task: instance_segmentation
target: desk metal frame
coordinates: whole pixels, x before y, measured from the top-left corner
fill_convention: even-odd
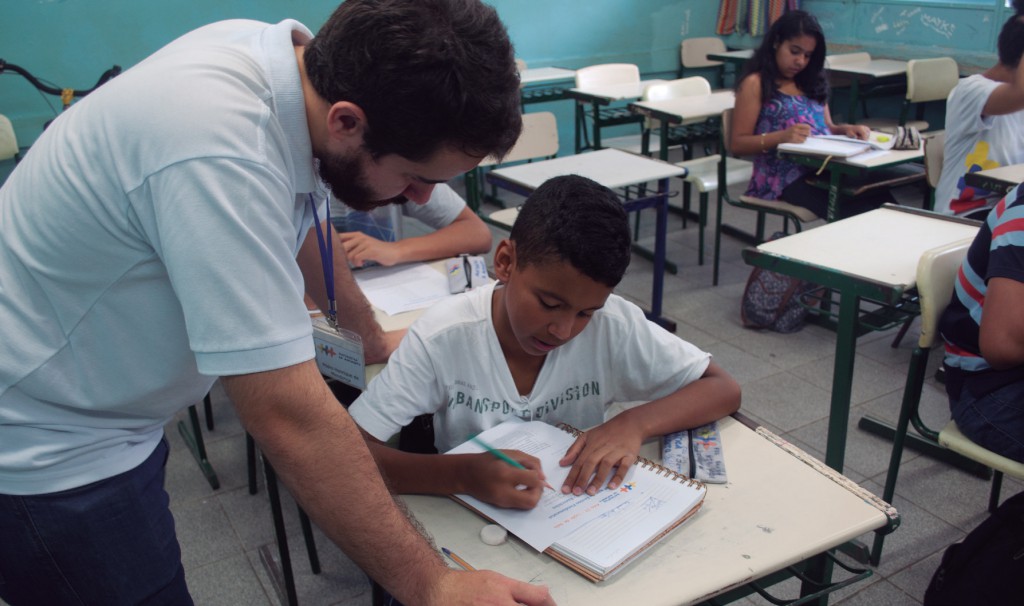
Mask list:
[[[591,88],[573,88],[567,91],[569,97],[575,99],[575,152],[578,154],[586,149],[601,150],[601,130],[602,126],[610,126],[642,121],[640,116],[627,116],[609,121],[601,118],[600,114],[603,107],[610,106],[613,102],[630,101],[635,101],[641,98],[645,89],[648,85],[665,82],[664,80],[654,79],[634,83],[602,86]],[[594,124],[592,144],[584,145],[583,138],[586,126],[586,105],[591,107],[591,118]]]
[[[840,206],[842,202],[842,183],[847,176],[854,176],[894,167],[911,162],[924,161],[923,147],[917,151],[890,150],[884,157],[877,157],[867,162],[860,162],[856,156],[844,159],[838,158],[828,159],[825,168],[829,173],[827,222],[832,222],[838,219]],[[820,155],[813,155],[787,151],[779,153],[795,163],[817,169],[821,168],[828,158]]]
[[[879,209],[744,250],[743,258],[749,264],[812,282],[837,292],[840,298],[825,464],[841,473],[844,463],[856,344],[862,300],[895,306],[916,282],[916,266],[921,254],[926,250],[976,234],[979,223],[901,206],[885,205]],[[845,268],[829,261],[816,261],[822,257],[821,246],[832,247],[829,254],[852,257]],[[909,221],[918,226],[911,231],[895,230],[889,226],[900,226]]]
[[[991,169],[967,173],[963,176],[967,185],[1005,196],[1011,190],[1019,184],[1024,181],[1024,163],[1014,165],[1007,165]]]

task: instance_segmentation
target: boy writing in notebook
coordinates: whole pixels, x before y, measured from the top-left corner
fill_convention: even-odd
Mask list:
[[[538,460],[515,450],[506,453],[526,468],[521,470],[488,454],[446,456],[406,453],[383,444],[418,415],[434,414],[435,448],[442,453],[484,430],[511,418],[569,424],[586,430],[566,453],[560,464],[571,467],[561,492],[594,494],[603,487],[616,488],[635,459],[644,440],[686,428],[701,426],[738,410],[741,392],[735,381],[704,352],[648,321],[639,308],[612,293],[630,261],[629,225],[621,202],[612,191],[582,176],[553,177],[534,192],[523,205],[509,238],[500,242],[493,257],[496,283],[438,303],[415,322],[383,371],[349,409],[364,433],[377,462],[397,493],[468,494],[498,506],[528,509],[536,505],[545,484]],[[605,412],[613,402],[647,402],[605,421]]]

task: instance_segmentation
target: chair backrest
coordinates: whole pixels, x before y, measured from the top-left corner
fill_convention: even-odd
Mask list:
[[[720,53],[726,51],[726,46],[723,40],[717,37],[698,37],[696,38],[689,38],[682,41],[680,49],[680,59],[681,65],[685,68],[692,68],[715,67],[722,65],[720,61],[709,60],[706,56],[710,53]]]
[[[612,84],[624,84],[640,82],[640,73],[637,65],[621,63],[612,63],[594,65],[582,68],[576,71],[575,82],[577,88],[581,88]]]
[[[950,243],[925,252],[919,260],[917,270],[917,286],[921,311],[921,332],[918,345],[923,349],[929,349],[937,340],[939,319],[950,301],[959,269],[973,238],[967,238],[956,242]]]
[[[944,131],[937,131],[933,134],[929,133],[929,136],[924,137],[924,162],[927,182],[930,188],[934,190],[937,186],[940,178],[944,159],[944,147],[945,135]]]
[[[6,160],[17,157],[19,149],[15,133],[11,121],[5,116],[0,113],[0,161]]]
[[[647,101],[653,101],[690,96],[709,95],[712,91],[710,83],[704,77],[694,76],[651,85],[645,89],[643,99]]]
[[[524,60],[517,58],[514,59],[516,66],[517,70],[521,72],[527,70],[527,64]]]
[[[500,160],[503,163],[555,156],[559,149],[557,122],[555,116],[552,112],[536,112],[523,115],[523,129],[516,143],[506,156]],[[481,162],[480,166],[490,166],[498,163],[493,156],[489,156]]]
[[[721,119],[720,131],[721,133],[721,149],[723,157],[727,157],[732,155],[730,146],[731,128],[731,119],[733,111],[731,108],[723,111]]]
[[[849,53],[830,55],[826,57],[826,66],[829,67],[837,67],[836,66],[870,62],[871,58],[870,54],[867,52],[857,52],[853,53]]]
[[[914,103],[945,100],[959,81],[959,69],[955,60],[950,57],[941,57],[931,59],[909,60],[907,66],[907,100]]]

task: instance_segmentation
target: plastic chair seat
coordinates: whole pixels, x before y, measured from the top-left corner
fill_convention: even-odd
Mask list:
[[[1024,464],[997,454],[978,445],[962,434],[955,422],[951,420],[940,432],[938,438],[939,444],[993,469],[1015,478],[1024,479]]]
[[[743,195],[739,198],[742,203],[750,206],[763,208],[791,214],[797,217],[803,223],[814,221],[820,219],[817,215],[811,211],[803,207],[797,206],[781,200],[770,200],[758,198],[751,196]]]
[[[718,165],[722,156],[716,154],[682,162],[675,165],[687,168],[688,174],[682,179],[692,184],[702,193],[709,193],[718,190]],[[752,175],[753,164],[749,161],[731,157],[726,159],[726,185],[736,185],[748,183]]]

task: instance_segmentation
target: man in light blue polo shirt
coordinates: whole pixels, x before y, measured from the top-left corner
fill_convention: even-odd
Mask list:
[[[496,13],[476,0],[346,0],[315,37],[298,22],[221,21],[186,34],[97,90],[56,119],[0,189],[0,597],[9,604],[190,604],[163,481],[167,448],[162,429],[177,411],[198,400],[220,378],[242,421],[307,512],[367,573],[405,603],[468,604],[483,596],[497,603],[550,604],[546,590],[491,574],[450,571],[393,503],[352,421],[327,389],[314,364],[311,328],[302,296],[306,284],[320,304],[327,297],[316,238],[306,237],[328,189],[354,207],[368,209],[393,201],[426,202],[434,187],[473,167],[487,154],[507,152],[519,133],[518,83],[510,43]],[[338,316],[343,323],[368,311],[343,298]],[[347,270],[337,263],[339,297],[349,285]]]

